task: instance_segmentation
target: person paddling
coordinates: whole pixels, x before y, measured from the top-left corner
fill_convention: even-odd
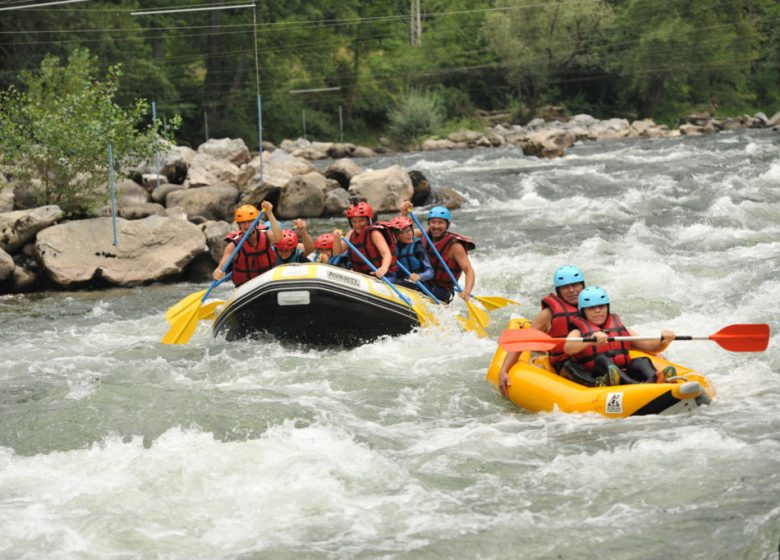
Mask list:
[[[348,268],[349,262],[349,257],[345,251],[339,254],[334,254],[334,247],[336,238],[334,233],[323,233],[315,241],[315,247],[316,251],[313,260],[320,263],[327,264],[344,268]],[[342,232],[338,230],[337,232],[339,236]]]
[[[632,359],[628,349],[635,348],[645,352],[656,353],[664,351],[675,338],[675,334],[669,330],[662,331],[660,340],[628,341],[608,341],[608,337],[621,336],[638,336],[635,332],[624,325],[618,315],[610,312],[610,301],[607,292],[599,287],[590,287],[582,290],[578,297],[578,316],[571,318],[568,339],[595,337],[596,342],[581,342],[567,339],[563,347],[564,352],[572,357],[573,365],[589,376],[592,385],[614,385],[663,381],[676,374],[671,367],[659,374],[650,359],[646,357]]]
[[[261,207],[272,225],[269,232],[266,225],[258,225],[255,231],[251,233],[232,262],[232,274],[231,279],[236,287],[274,267],[277,261],[276,255],[273,249],[273,244],[281,238],[282,234],[281,228],[273,213],[273,205],[268,201],[263,201]],[[231,233],[224,238],[227,243],[222,258],[213,273],[214,281],[222,280],[226,274],[221,269],[229,259],[243,236],[259,213],[256,207],[252,205],[242,205],[236,210],[235,217],[239,230]]]
[[[432,282],[431,291],[437,298],[444,302],[450,302],[454,296],[455,284],[447,271],[447,267],[456,280],[460,278],[461,274],[465,274],[465,287],[458,293],[464,301],[468,302],[475,283],[475,273],[467,252],[475,249],[475,243],[467,237],[449,230],[452,219],[450,210],[442,206],[437,206],[430,209],[428,216],[428,236],[431,240],[446,264],[446,268],[424,238],[422,240],[434,271],[434,277]],[[408,201],[401,204],[401,215],[406,217],[414,206]]]
[[[349,207],[346,213],[352,228],[346,235],[346,239],[350,241],[376,268],[375,272],[353,251],[349,251],[352,270],[366,274],[372,274],[379,278],[396,271],[395,241],[389,229],[384,224],[374,224],[374,213],[372,208],[367,202],[360,202]],[[336,235],[333,249],[340,253],[347,249],[340,236]],[[338,249],[334,248],[338,243]]]
[[[577,267],[572,265],[563,265],[556,269],[553,275],[553,284],[555,293],[550,293],[541,300],[541,310],[532,321],[531,328],[542,331],[553,337],[564,338],[568,335],[570,319],[578,315],[578,296],[585,287],[585,280],[583,272]],[[499,388],[503,395],[508,397],[508,388],[512,385],[508,377],[508,373],[518,360],[521,352],[508,352],[499,371]],[[560,374],[565,362],[569,359],[569,355],[557,348],[549,351],[549,359],[556,372]],[[563,375],[570,378],[576,376],[567,371]]]
[[[397,231],[396,236],[396,253],[398,260],[411,274],[407,275],[400,266],[396,274],[396,282],[412,289],[420,290],[417,282],[423,282],[429,288],[434,276],[434,271],[426,251],[420,238],[415,236],[412,220],[405,216],[397,216],[390,222]]]

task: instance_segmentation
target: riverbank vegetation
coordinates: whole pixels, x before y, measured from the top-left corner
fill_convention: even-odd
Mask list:
[[[22,70],[39,69],[46,54],[66,59],[77,48],[88,48],[103,68],[121,64],[123,74],[116,102],[129,107],[138,99],[155,102],[163,124],[176,115],[183,117],[176,139],[195,146],[209,137],[242,137],[251,145],[258,144],[257,93],[262,97],[264,138],[273,141],[306,135],[309,139],[340,140],[363,141],[385,135],[404,140],[454,128],[452,122],[499,119],[522,122],[546,112],[588,113],[598,117],[652,118],[669,124],[695,110],[724,116],[760,110],[772,113],[780,107],[780,3],[769,0],[421,0],[420,27],[416,29],[408,1],[364,0],[257,0],[254,25],[252,9],[230,9],[142,15],[132,13],[157,8],[231,7],[247,3],[213,0],[108,1],[104,0],[2,12],[0,19],[0,88],[24,87]]]

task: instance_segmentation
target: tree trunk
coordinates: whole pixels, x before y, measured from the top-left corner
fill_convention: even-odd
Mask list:
[[[645,93],[641,98],[639,102],[639,119],[651,118],[653,117],[658,104],[662,98],[666,79],[664,76],[657,76],[652,78],[649,86]]]

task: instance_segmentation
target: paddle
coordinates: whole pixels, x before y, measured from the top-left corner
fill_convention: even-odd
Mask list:
[[[166,312],[165,316],[169,324],[173,323],[179,315],[195,302],[201,299],[206,292],[206,290],[202,290],[202,291],[191,294],[187,296],[169,308]],[[232,277],[232,272],[231,272],[218,281],[218,285]]]
[[[415,281],[415,283],[421,290],[438,304],[443,304],[423,283],[419,280]],[[399,268],[406,274],[410,277],[412,273],[399,261],[395,262]]]
[[[227,274],[222,280],[214,280],[206,291],[189,295],[166,312],[166,318],[170,312],[174,317],[171,321],[171,326],[161,340],[162,344],[186,344],[191,338],[200,317],[200,310],[203,303],[208,297],[214,288],[227,278]],[[250,235],[256,228],[262,214],[264,213],[260,212],[246,231],[221,270],[225,273],[235,257]],[[203,293],[202,297],[193,297]]]
[[[424,312],[418,308],[418,306],[413,305],[411,301],[398,290],[397,287],[384,276],[380,279],[385,282],[395,293],[399,298],[403,301],[415,312],[421,325],[427,322]],[[345,236],[340,239],[374,272],[378,271],[372,262],[367,259],[353,243]]]
[[[410,212],[411,217],[425,238],[428,244],[432,249],[445,270],[452,280],[455,290],[459,292],[463,292],[463,288],[459,284],[442,256],[420,222],[414,214]],[[466,303],[469,310],[469,317],[478,323],[481,328],[486,328],[489,323],[489,319],[486,312],[478,308],[468,299]]]
[[[735,324],[726,327],[714,334],[707,336],[676,336],[674,341],[706,340],[712,340],[726,350],[737,352],[761,352],[767,348],[769,337],[769,324]],[[527,328],[528,329],[507,329],[500,335],[499,344],[503,350],[510,352],[535,351],[547,351],[560,346],[568,340],[576,342],[594,342],[596,338],[554,338],[539,330]],[[659,337],[620,336],[609,337],[608,341],[651,341],[660,340]]]

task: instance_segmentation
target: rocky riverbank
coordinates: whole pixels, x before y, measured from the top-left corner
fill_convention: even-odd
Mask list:
[[[68,289],[125,286],[165,280],[207,280],[224,249],[224,236],[236,228],[231,219],[236,206],[271,200],[280,219],[342,216],[351,196],[366,200],[379,212],[396,212],[403,201],[412,200],[415,206],[438,203],[457,208],[464,200],[456,191],[438,186],[433,189],[422,173],[395,165],[384,169],[366,170],[355,159],[376,154],[374,149],[345,144],[298,141],[283,141],[278,148],[268,143],[262,155],[252,154],[241,139],[216,139],[204,143],[196,149],[172,145],[160,158],[124,172],[129,178],[117,183],[116,246],[110,205],[105,206],[92,218],[67,221],[58,206],[31,207],[30,186],[12,182],[0,172],[0,294],[50,289]],[[780,112],[769,118],[761,114],[716,120],[709,115],[692,115],[674,130],[649,120],[629,122],[624,119],[598,120],[583,114],[564,121],[536,119],[523,126],[498,124],[485,131],[459,131],[444,139],[427,139],[420,147],[422,151],[510,145],[519,146],[526,155],[560,158],[575,141],[600,141],[618,138],[656,138],[707,134],[743,128],[780,128]],[[327,158],[335,159],[323,172],[319,171],[310,161]]]

